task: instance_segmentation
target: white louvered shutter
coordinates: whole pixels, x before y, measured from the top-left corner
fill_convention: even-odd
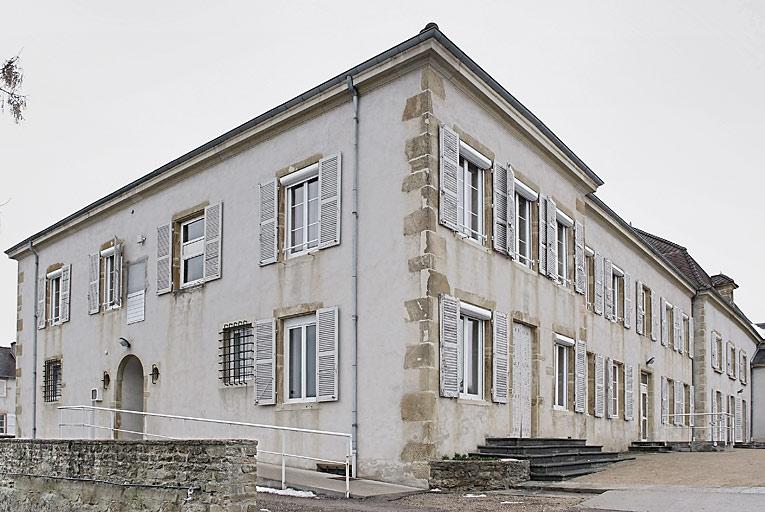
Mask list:
[[[509,211],[507,189],[508,174],[506,168],[495,162],[493,168],[493,191],[494,195],[493,216],[494,223],[493,246],[496,251],[507,255],[509,243],[508,226]]]
[[[710,332],[711,354],[711,366],[716,369],[720,367],[718,345],[716,337],[714,332]]]
[[[674,308],[672,312],[673,324],[673,334],[674,350],[678,352],[682,352],[681,337],[680,333],[682,324],[682,317],[680,312],[678,308]]]
[[[275,385],[276,369],[276,319],[256,320],[255,327],[255,404],[260,405],[274,405],[276,401]]]
[[[45,277],[41,277],[38,279],[37,298],[37,329],[44,329],[46,326],[47,317],[46,316],[46,305],[45,301],[46,295],[46,287],[47,281]]]
[[[574,228],[575,254],[575,290],[577,293],[584,294],[586,289],[586,281],[587,277],[585,269],[585,247],[584,227],[581,221],[575,221]]]
[[[459,231],[458,218],[458,184],[460,139],[458,134],[442,124],[439,131],[440,173],[439,185],[440,189],[439,222],[448,228],[455,231]]]
[[[538,268],[539,274],[547,275],[547,235],[546,198],[540,195],[537,202],[538,210],[538,257],[539,263]]]
[[[661,332],[661,344],[667,347],[668,343],[668,339],[669,327],[667,319],[665,299],[662,296],[660,299],[660,310]]]
[[[89,274],[88,296],[88,314],[98,314],[100,307],[99,293],[100,277],[100,256],[97,252],[89,255]]]
[[[739,377],[740,367],[740,349],[734,349],[734,360],[732,365],[733,367],[733,375],[734,379]]]
[[[603,275],[604,286],[605,318],[615,322],[615,316],[613,313],[614,302],[613,289],[613,265],[610,259],[606,258],[604,261],[604,277]]]
[[[316,352],[317,390],[317,400],[321,402],[338,400],[338,356],[339,334],[339,316],[337,307],[317,309],[317,348]]]
[[[604,264],[604,259],[602,255],[595,250],[594,261],[595,284],[594,313],[601,315],[604,311],[604,284],[603,280]]]
[[[459,370],[458,366],[459,352],[459,329],[460,301],[454,297],[442,293],[440,297],[440,385],[441,397],[456,398],[459,394]]]
[[[157,272],[156,276],[157,284],[157,293],[158,295],[170,292],[172,288],[172,228],[170,223],[157,227]]]
[[[623,308],[624,314],[623,323],[625,328],[627,329],[631,328],[632,320],[632,302],[633,292],[632,287],[633,285],[630,273],[624,272],[624,299]]]
[[[608,415],[608,418],[612,418],[616,417],[617,413],[613,407],[613,399],[615,395],[616,391],[613,385],[613,360],[607,357],[606,362],[606,388],[607,392],[606,397],[606,407]]]
[[[662,376],[661,379],[661,424],[668,424],[669,422],[668,391],[668,382],[666,377]]]
[[[716,394],[713,389],[711,392],[711,410],[712,416],[709,421],[710,431],[710,440],[713,441],[717,440],[717,435],[720,428],[716,426],[719,424],[720,420],[717,415],[717,409]]]
[[[220,278],[222,274],[222,235],[223,221],[222,216],[223,204],[220,202],[215,204],[210,205],[205,208],[205,226],[204,265],[204,281],[210,281]]]
[[[636,309],[635,326],[636,332],[640,335],[645,334],[644,329],[645,316],[644,305],[644,301],[645,299],[643,286],[641,281],[638,280],[636,283]]]
[[[595,409],[594,413],[595,417],[601,418],[604,417],[605,409],[605,361],[603,356],[599,354],[595,354]]]
[[[734,411],[735,427],[734,431],[735,433],[735,442],[742,442],[743,438],[743,425],[742,402],[741,398],[737,397],[735,399],[735,413]]]
[[[70,318],[70,308],[71,274],[71,264],[63,266],[62,270],[61,279],[61,294],[60,298],[61,304],[61,317],[59,323],[68,322]]]
[[[677,329],[677,340],[678,352],[682,354],[684,351],[685,342],[684,315],[678,308],[675,311],[676,316],[679,317]]]
[[[695,386],[691,385],[689,387],[689,414],[690,414],[688,423],[691,427],[695,427]]]
[[[341,244],[341,195],[342,183],[341,154],[336,154],[319,160],[319,207],[320,233],[319,248],[322,249]]]
[[[546,232],[547,250],[546,260],[547,264],[547,275],[553,279],[558,278],[562,281],[567,276],[557,276],[557,252],[558,244],[556,243],[557,233],[557,210],[555,201],[548,195],[546,202],[547,234]]]
[[[634,418],[634,366],[624,364],[624,419],[631,422]]]
[[[653,290],[651,293],[652,323],[651,328],[651,337],[652,341],[658,341],[660,334],[661,329],[660,328],[659,299],[655,292]]]
[[[675,399],[674,408],[674,425],[682,425],[682,416],[684,404],[683,393],[683,386],[681,382],[675,380],[674,385],[674,395]]]
[[[275,179],[260,185],[260,223],[259,242],[260,250],[260,266],[271,264],[277,261],[278,224],[277,217],[278,182]]]
[[[730,351],[731,346],[731,342],[726,342],[725,347],[725,351],[723,357],[726,363],[726,372],[728,376],[732,375],[732,363],[730,355],[731,349]]]
[[[587,365],[586,344],[583,340],[577,340],[575,347],[575,412],[582,413],[586,413],[587,393],[586,385],[587,381],[586,370]]]
[[[748,361],[747,354],[745,350],[741,350],[739,354],[739,363],[740,361],[739,370],[739,378],[740,382],[746,384],[748,379],[747,377],[748,373],[748,365],[746,361]]]
[[[511,437],[531,437],[531,380],[531,327],[513,321],[513,331],[512,386],[512,418]]]
[[[695,347],[694,321],[694,317],[689,317],[688,343],[688,354],[687,354],[690,359],[694,359]]]
[[[114,246],[114,261],[112,279],[114,291],[113,304],[114,307],[120,307],[122,298],[123,268],[123,248],[122,244],[117,243],[115,239]]]
[[[493,316],[493,335],[492,374],[492,398],[494,402],[504,404],[508,402],[509,360],[509,349],[508,318],[507,314],[494,311]]]
[[[7,429],[7,433],[11,435],[16,436],[17,435],[16,430],[16,415],[14,414],[8,414],[7,418],[8,424]]]
[[[515,184],[514,171],[511,165],[508,162],[507,169],[507,241],[508,255],[515,260],[517,258],[516,247],[516,240],[517,236],[516,231],[516,218],[515,214],[516,210],[515,199]]]

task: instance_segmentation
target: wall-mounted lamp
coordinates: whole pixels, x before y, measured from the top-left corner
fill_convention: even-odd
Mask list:
[[[131,347],[131,343],[125,338],[124,337],[120,337],[119,340],[120,345],[128,349]]]
[[[108,372],[104,370],[102,381],[104,390],[107,390],[110,384],[110,376]]]
[[[737,394],[741,394],[744,390],[744,388],[742,388],[738,390],[737,393]]]
[[[648,359],[645,364],[646,364],[646,366],[652,365],[654,363],[655,357],[652,357]]]
[[[141,245],[146,242],[146,237],[142,235],[138,235],[136,241],[137,244]]]
[[[160,374],[159,368],[158,368],[156,364],[154,364],[153,366],[152,364],[151,376],[151,380],[152,384],[156,384],[159,378]]]

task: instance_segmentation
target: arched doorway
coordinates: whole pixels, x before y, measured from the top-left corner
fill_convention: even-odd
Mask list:
[[[120,363],[117,374],[116,390],[116,408],[119,409],[144,412],[144,378],[143,367],[137,356],[127,355]],[[115,428],[122,430],[136,432],[143,432],[144,420],[142,415],[118,413],[115,417]],[[115,439],[142,439],[143,435],[125,432],[115,432]]]

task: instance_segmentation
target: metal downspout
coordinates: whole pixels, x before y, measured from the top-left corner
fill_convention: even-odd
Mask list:
[[[35,249],[30,239],[29,247],[35,258],[34,291],[34,295],[33,299],[34,305],[34,325],[32,326],[33,332],[33,383],[32,394],[33,398],[32,407],[32,439],[37,439],[37,391],[38,371],[37,367],[38,351],[38,335],[39,315],[42,314],[38,311],[39,261],[39,255]]]
[[[352,251],[351,274],[352,298],[352,426],[352,472],[355,479],[357,472],[358,437],[358,231],[358,192],[359,170],[358,166],[359,156],[359,94],[353,83],[353,78],[349,75],[347,79],[347,86],[352,95],[353,117],[353,154],[352,163],[353,167],[352,196],[352,237],[351,241]]]

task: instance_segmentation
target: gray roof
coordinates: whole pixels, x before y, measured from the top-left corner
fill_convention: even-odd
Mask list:
[[[16,359],[12,349],[9,347],[0,347],[0,378],[5,379],[16,379]]]
[[[574,162],[576,166],[599,186],[605,182],[593,171],[540,120],[501,85],[440,31],[436,23],[429,23],[419,34],[336,76],[292,99],[256,117],[126,185],[7,249],[6,254],[15,252],[36,239],[60,227],[144,183],[205,152],[285,111],[346,81],[347,77],[357,75],[406,51],[430,39],[438,41],[466,67],[480,78],[499,95],[509,103],[548,138],[559,149]]]

